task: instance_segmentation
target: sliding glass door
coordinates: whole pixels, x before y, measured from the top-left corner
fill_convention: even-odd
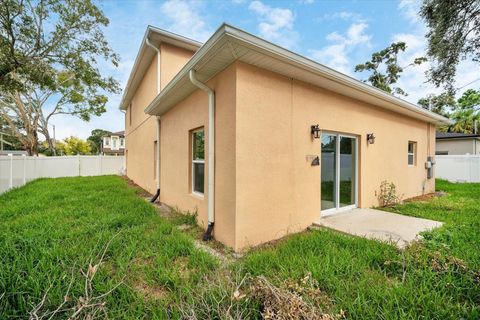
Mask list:
[[[353,207],[356,205],[357,191],[357,138],[355,137],[333,133],[323,133],[321,140],[321,205],[322,215],[336,212],[340,209]]]

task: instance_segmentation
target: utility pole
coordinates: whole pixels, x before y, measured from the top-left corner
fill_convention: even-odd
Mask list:
[[[53,148],[54,146],[53,151],[54,156],[56,156],[56,138],[55,129],[55,125],[53,125]]]

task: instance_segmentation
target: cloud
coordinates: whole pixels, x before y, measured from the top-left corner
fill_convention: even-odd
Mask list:
[[[418,13],[421,7],[422,2],[417,0],[400,0],[398,7],[402,16],[406,18],[410,23],[415,24],[420,23],[421,19]]]
[[[282,46],[289,48],[296,46],[298,39],[298,33],[293,30],[293,26],[295,18],[294,14],[290,9],[277,7],[273,8],[258,1],[254,1],[249,4],[249,9],[257,15],[260,20],[258,27],[260,35],[264,38]]]
[[[344,35],[337,32],[334,32],[327,35],[326,39],[334,43],[319,50],[310,50],[311,57],[316,60],[336,70],[347,74],[351,74],[352,68],[349,57],[349,54],[353,52],[355,48],[361,45],[365,45],[370,46],[371,35],[366,34],[365,31],[368,27],[368,24],[363,22],[351,24]]]
[[[406,43],[407,49],[399,55],[399,64],[404,67],[413,62],[414,58],[426,56],[427,41],[425,35],[428,31],[418,14],[421,3],[413,0],[401,0],[398,6],[400,13],[405,19],[409,21],[413,28],[413,31],[409,33],[402,33],[394,34],[391,38],[392,42],[402,41]],[[429,62],[421,65],[406,68],[396,84],[409,94],[404,99],[413,103],[417,103],[419,99],[430,94],[438,94],[442,92],[442,88],[436,88],[433,84],[429,83],[426,74],[430,66]],[[467,85],[459,91],[460,95],[465,89],[478,87],[478,83],[468,84],[478,78],[479,66],[475,62],[466,60],[461,62],[458,66],[456,80],[458,88]]]
[[[365,22],[366,20],[359,14],[354,12],[346,11],[338,11],[340,12],[328,13],[323,15],[320,19],[321,20],[338,20],[336,19],[344,20],[348,20],[356,22]]]
[[[176,33],[201,41],[205,41],[210,37],[212,33],[206,25],[202,17],[200,10],[200,3],[195,1],[177,0],[169,0],[161,5],[160,9],[163,17],[167,19],[168,29]]]

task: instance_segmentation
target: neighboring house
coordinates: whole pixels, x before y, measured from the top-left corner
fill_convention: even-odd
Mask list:
[[[480,134],[466,134],[462,133],[440,132],[436,132],[436,155],[455,155],[476,154],[480,154]]]
[[[357,207],[377,206],[381,182],[385,180],[396,184],[398,195],[407,198],[435,191],[435,180],[426,163],[435,155],[435,129],[437,124],[451,123],[447,119],[234,27],[224,24],[204,44],[152,27],[148,27],[121,102],[121,109],[126,110],[127,175],[138,184],[152,193],[160,189],[160,202],[199,214],[198,223],[207,229],[206,236],[212,231],[216,239],[237,250],[282,237],[286,234],[303,230],[321,217]]]
[[[9,156],[7,155],[12,154],[14,156],[24,156],[22,155],[28,156],[28,152],[23,150],[0,150],[0,156]]]
[[[101,154],[104,155],[112,155],[117,156],[124,155],[125,151],[125,131],[118,131],[120,132],[116,132],[109,134],[111,135],[105,135],[102,140],[102,147]]]

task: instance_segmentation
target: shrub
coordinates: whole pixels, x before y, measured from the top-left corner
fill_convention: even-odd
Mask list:
[[[380,188],[380,192],[378,196],[379,203],[381,207],[385,207],[394,205],[399,203],[401,200],[397,193],[396,187],[394,183],[385,180],[381,182]]]

